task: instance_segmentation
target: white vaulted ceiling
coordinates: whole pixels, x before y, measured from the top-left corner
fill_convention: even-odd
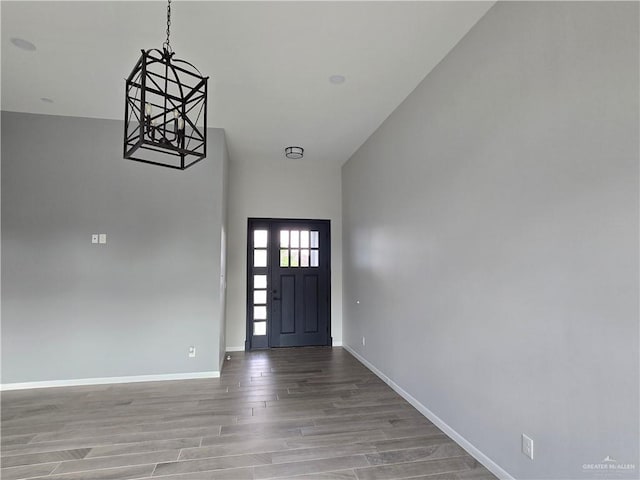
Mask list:
[[[308,161],[343,163],[492,6],[493,2],[217,2],[173,0],[171,42],[177,57],[191,62],[209,77],[209,126],[225,128],[231,160],[266,161],[282,159],[285,145],[302,145]],[[124,107],[124,80],[134,65],[142,48],[160,48],[165,36],[166,2],[22,1],[1,1],[2,31],[2,110],[122,120]],[[24,51],[12,45],[11,38],[25,39],[37,46],[35,51]],[[346,82],[336,85],[328,80],[333,75],[344,75]],[[53,103],[42,101],[42,97],[52,99]]]

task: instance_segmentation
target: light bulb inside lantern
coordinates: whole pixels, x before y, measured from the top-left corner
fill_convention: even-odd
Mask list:
[[[180,130],[184,130],[185,124],[184,119],[182,117],[178,117],[178,129]]]
[[[150,127],[149,129],[151,134],[151,138],[155,141],[156,135],[156,129],[157,121],[154,119],[150,121]]]
[[[145,105],[145,112],[147,116],[150,116],[152,112],[152,106],[151,104],[147,102]]]

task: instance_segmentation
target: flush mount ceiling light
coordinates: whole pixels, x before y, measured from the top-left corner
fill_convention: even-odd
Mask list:
[[[14,46],[23,50],[30,51],[34,51],[36,50],[36,46],[32,43],[28,41],[21,38],[20,38],[15,37],[10,39],[11,42]]]
[[[171,0],[168,0],[166,39],[162,46],[162,50],[156,49],[142,50],[142,54],[126,81],[124,149],[124,158],[141,162],[183,170],[205,158],[207,145],[207,85],[208,77],[204,77],[192,64],[175,58],[169,42],[171,19]]]
[[[303,158],[304,150],[302,147],[294,146],[290,146],[285,148],[285,156],[290,159],[299,159]]]
[[[333,75],[329,77],[329,79],[330,83],[335,84],[342,84],[346,81],[346,77],[342,75]]]

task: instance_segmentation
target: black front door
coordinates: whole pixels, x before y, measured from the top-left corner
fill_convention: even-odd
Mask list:
[[[256,219],[249,219],[248,246],[247,349],[321,345],[331,345],[330,328],[330,223],[324,220]]]

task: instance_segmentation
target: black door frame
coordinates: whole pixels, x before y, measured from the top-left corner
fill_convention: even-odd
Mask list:
[[[319,219],[277,218],[247,218],[247,249],[246,258],[247,262],[246,275],[246,330],[245,351],[271,348],[271,321],[272,313],[271,284],[267,287],[267,334],[262,338],[254,339],[253,330],[253,289],[253,276],[255,272],[252,261],[254,250],[252,231],[256,229],[264,228],[271,232],[273,223],[280,222],[322,223],[326,225],[328,236],[326,247],[323,251],[327,256],[328,292],[327,346],[332,346],[331,324],[331,220]],[[264,269],[269,283],[271,281],[272,265],[270,251],[272,244],[269,238],[267,250],[268,266]]]

